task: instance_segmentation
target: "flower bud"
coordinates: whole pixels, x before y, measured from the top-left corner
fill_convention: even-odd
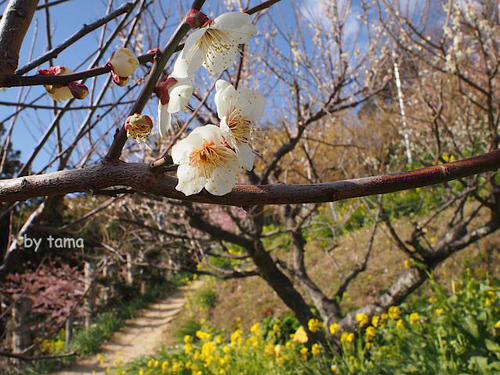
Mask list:
[[[127,136],[135,139],[138,141],[145,141],[151,132],[153,125],[153,120],[149,116],[136,113],[126,119],[125,128],[127,132]]]
[[[44,86],[47,92],[54,100],[59,102],[66,101],[73,98],[80,99],[84,99],[88,95],[89,91],[85,85],[74,82],[72,82],[65,84],[50,84]],[[53,66],[48,69],[39,70],[40,75],[57,76],[68,75],[74,72],[70,69],[62,66]]]
[[[135,55],[130,49],[126,48],[122,48],[117,50],[112,54],[111,58],[108,63],[111,68],[112,72],[113,80],[117,85],[123,86],[128,83],[128,79],[135,71],[139,65],[139,61]]]
[[[191,9],[185,19],[185,23],[189,25],[192,29],[197,28],[203,27],[213,22],[213,21],[209,19],[209,17],[202,12],[198,10],[194,9]]]
[[[155,93],[158,97],[161,102],[162,105],[168,104],[170,100],[170,94],[169,92],[170,88],[178,82],[177,79],[176,79],[172,77],[168,77],[157,85],[154,91]]]
[[[74,82],[69,82],[68,87],[72,94],[74,98],[79,99],[83,99],[88,96],[89,92],[89,90],[86,85]]]

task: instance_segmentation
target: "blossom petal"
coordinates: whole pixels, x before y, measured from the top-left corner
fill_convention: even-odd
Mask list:
[[[236,102],[236,107],[240,109],[244,118],[250,121],[254,121],[261,117],[264,111],[265,104],[265,100],[263,96],[257,91],[245,89],[239,90],[238,98]]]
[[[224,138],[228,141],[229,145],[234,148],[238,145],[232,131],[229,127],[227,123],[227,119],[226,117],[222,117],[220,123],[220,129]]]
[[[233,105],[237,98],[237,91],[232,85],[227,82],[223,80],[217,80],[216,86],[215,103],[217,107],[218,116],[221,120],[224,117],[229,115]]]
[[[238,44],[228,44],[227,49],[222,52],[208,56],[203,60],[203,65],[208,71],[212,75],[218,75],[228,68],[232,66],[239,52],[238,49]]]
[[[223,142],[223,135],[221,129],[215,125],[210,124],[195,128],[190,134],[190,136],[197,136],[201,138],[206,141],[213,142],[219,144]]]
[[[202,38],[207,30],[207,28],[201,28],[192,32],[187,38],[182,52],[182,56],[186,59],[189,54],[193,52],[194,49],[197,49],[197,45],[198,41]]]
[[[58,102],[61,102],[69,100],[73,98],[73,94],[72,94],[70,89],[66,86],[61,87],[55,88],[51,90],[47,90],[47,92],[52,99]]]
[[[172,148],[171,155],[174,163],[177,164],[188,163],[190,154],[195,150],[201,148],[203,144],[203,138],[197,134],[194,131],[185,138],[175,144]]]
[[[180,111],[184,111],[189,102],[191,96],[193,92],[193,86],[189,84],[183,83],[176,84],[170,89],[169,94],[168,113],[175,113]]]
[[[168,105],[162,105],[160,100],[159,102],[158,100],[158,119],[159,133],[161,137],[165,137],[167,135],[171,128],[171,115],[168,111],[167,109]]]
[[[251,18],[248,14],[240,12],[228,12],[222,14],[215,18],[213,23],[210,27],[222,30],[232,31],[237,30],[244,26],[251,24]]]
[[[233,161],[229,161],[225,166],[216,168],[206,183],[205,188],[208,192],[214,195],[224,195],[230,192],[235,187],[237,179],[237,175],[240,169],[239,161],[235,158]]]
[[[181,53],[181,58],[185,61],[179,61],[177,69],[181,76],[181,77],[185,77],[192,76],[201,66],[203,62],[205,55],[205,51],[198,45],[198,41],[203,37],[207,29],[206,27],[201,29],[197,30],[190,34],[186,41],[183,49]]]
[[[180,53],[174,64],[172,75],[175,79],[186,79],[193,76],[202,64],[202,59],[198,58],[199,65],[197,66],[189,60],[188,60],[183,57],[183,53]]]
[[[255,154],[249,145],[250,144],[244,143],[242,143],[238,145],[237,152],[238,158],[242,167],[249,171],[253,168],[255,160]]]
[[[248,42],[253,35],[255,35],[257,30],[255,25],[252,25],[251,18],[248,14],[239,12],[229,12],[221,15],[214,19],[214,23],[209,27],[217,29],[228,32],[232,39],[234,43],[239,44],[243,44]]]
[[[176,187],[176,190],[180,191],[186,195],[186,196],[199,193],[202,190],[206,183],[206,178],[202,175],[199,174],[197,169],[193,167],[188,164],[180,164],[177,170],[178,183]]]

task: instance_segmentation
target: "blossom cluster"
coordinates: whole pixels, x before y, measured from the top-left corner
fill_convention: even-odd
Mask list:
[[[259,92],[235,87],[225,80],[218,80],[215,85],[216,89],[215,102],[220,123],[215,125],[211,124],[196,128],[185,138],[176,143],[172,148],[172,160],[178,167],[177,172],[178,182],[176,189],[187,195],[199,193],[204,187],[210,194],[223,195],[228,193],[235,187],[239,172],[253,169],[255,157],[251,144],[251,139],[253,123],[261,117],[264,111],[264,98]],[[232,65],[239,53],[239,46],[248,42],[256,33],[256,28],[252,23],[249,14],[238,12],[227,12],[212,20],[200,11],[192,9],[183,22],[195,29],[187,38],[174,64],[172,73],[158,83],[154,90],[158,98],[158,126],[160,137],[165,136],[171,129],[172,115],[188,109],[190,97],[193,93],[196,72],[203,66],[210,75],[218,76]],[[139,60],[129,48],[120,48],[113,53],[107,64],[115,84],[125,86],[140,64]],[[149,116],[136,113],[127,118],[125,125],[127,136],[144,143],[153,128],[153,121]],[[83,99],[88,93],[88,88],[82,84],[73,82],[66,84],[45,86],[48,93],[55,101],[64,101],[73,98]],[[45,75],[63,75],[72,73],[70,69],[61,66],[39,71]]]
[[[179,165],[177,171],[178,182],[176,189],[187,195],[199,193],[204,187],[210,194],[221,195],[229,193],[236,184],[238,173],[244,169],[251,170],[254,164],[255,156],[251,146],[251,138],[252,124],[263,115],[264,107],[264,98],[259,92],[246,89],[237,89],[225,80],[217,80],[216,85],[215,102],[220,123],[218,125],[210,124],[196,128],[185,138],[176,143],[172,149],[172,158],[174,163]],[[219,75],[231,66],[239,52],[239,45],[248,42],[256,32],[256,28],[251,22],[250,16],[244,13],[234,12],[225,13],[212,20],[199,11],[192,10],[186,19],[186,23],[197,29],[188,38],[174,65],[172,74],[157,85],[156,92],[159,98],[158,111],[159,132],[163,137],[171,128],[171,114],[186,110],[193,91],[194,75],[202,65],[211,75]]]

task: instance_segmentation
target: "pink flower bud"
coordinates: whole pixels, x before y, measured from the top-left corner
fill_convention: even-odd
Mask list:
[[[212,21],[214,20],[210,20],[209,17],[202,12],[198,10],[194,9],[191,9],[185,19],[185,23],[189,25],[192,28],[198,28],[207,26],[214,22]]]
[[[71,82],[67,85],[74,98],[79,99],[83,99],[89,94],[89,90],[86,85],[74,82]]]
[[[146,140],[150,133],[153,127],[153,120],[149,116],[136,113],[126,119],[125,128],[127,132],[127,136],[135,139],[138,141],[142,141]]]
[[[169,93],[169,89],[178,82],[175,78],[171,77],[168,77],[157,85],[154,91],[160,100],[162,105],[168,104],[170,100]]]

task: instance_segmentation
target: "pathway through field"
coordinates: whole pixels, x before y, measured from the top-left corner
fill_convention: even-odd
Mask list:
[[[198,287],[200,282],[199,280],[190,285],[181,288],[165,299],[151,305],[142,311],[138,317],[127,322],[125,327],[121,330],[113,335],[110,341],[102,346],[100,354],[95,356],[80,358],[76,363],[60,372],[54,373],[54,375],[99,374],[105,374],[106,366],[110,366],[117,361],[123,364],[131,362],[145,355],[149,355],[153,354],[160,349],[165,341],[173,341],[168,338],[169,333],[170,323],[185,304],[188,292]],[[103,357],[105,362],[103,366],[101,364]]]

